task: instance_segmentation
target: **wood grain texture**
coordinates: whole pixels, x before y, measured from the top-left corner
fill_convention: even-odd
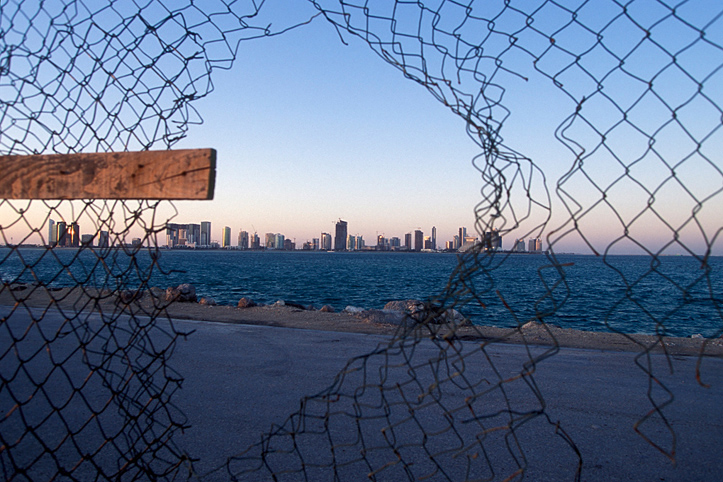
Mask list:
[[[0,156],[0,199],[149,199],[204,200],[213,198],[215,179],[216,151],[212,149],[188,149],[180,150],[126,152],[7,156]]]

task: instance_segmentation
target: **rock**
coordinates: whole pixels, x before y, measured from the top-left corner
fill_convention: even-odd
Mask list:
[[[282,300],[278,300],[270,306],[275,307],[281,307],[286,306],[286,303]]]
[[[254,302],[254,301],[249,298],[244,297],[239,300],[238,304],[238,308],[248,308],[253,307],[258,305]]]
[[[542,328],[542,324],[534,320],[533,320],[526,323],[520,327],[520,330],[524,331],[528,331],[537,330]]]
[[[140,290],[123,290],[118,293],[118,298],[121,302],[126,304],[142,299],[144,292]]]
[[[148,291],[151,296],[155,298],[161,298],[165,297],[165,290],[162,289],[158,287],[151,287]]]
[[[423,302],[419,300],[409,299],[411,300],[397,300],[388,302],[384,307],[385,310],[389,310],[398,311],[409,313],[416,313],[424,310],[425,306]]]
[[[195,287],[192,284],[184,283],[175,288],[170,287],[166,289],[166,293],[165,297],[166,301],[193,302],[197,300]]]
[[[349,305],[343,311],[343,312],[353,314],[357,314],[366,311],[362,308]]]
[[[335,312],[334,308],[332,306],[328,305],[323,305],[320,309],[319,311],[322,312],[331,313]]]
[[[194,302],[197,300],[195,287],[187,282],[183,284],[179,285],[177,289],[179,290],[180,294],[178,301],[187,302]]]
[[[403,324],[408,315],[398,310],[364,310],[361,312],[355,314],[355,317],[369,323],[386,324],[399,325]]]
[[[211,306],[215,306],[217,305],[216,301],[212,298],[209,298],[203,297],[199,300],[199,304],[204,305]]]
[[[455,309],[449,308],[433,319],[433,323],[444,324],[452,324],[458,326],[462,326],[469,325],[472,323],[467,319],[459,312]]]
[[[295,308],[304,311],[302,310],[307,310],[307,306],[302,305],[298,303],[290,302],[286,302],[285,305],[289,307]]]
[[[165,295],[165,300],[169,302],[175,301],[178,297],[180,295],[179,291],[175,288],[169,286],[166,290]]]
[[[22,291],[27,289],[27,286],[24,284],[13,284],[15,285],[10,285],[10,291]]]
[[[701,334],[694,334],[690,336],[692,337],[690,338],[695,339],[702,339],[705,337]]]

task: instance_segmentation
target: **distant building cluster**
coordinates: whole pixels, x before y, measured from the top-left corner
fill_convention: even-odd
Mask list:
[[[81,235],[80,226],[76,223],[67,224],[61,221],[57,222],[49,218],[48,225],[48,245],[52,247],[70,247],[93,246],[95,235],[89,234]],[[108,231],[99,231],[97,247],[109,247],[109,238]]]
[[[438,245],[436,227],[432,227],[430,235],[426,235],[420,228],[406,234],[402,237],[387,237],[383,234],[378,234],[374,245],[367,246],[362,236],[349,234],[349,227],[346,221],[339,219],[335,224],[334,234],[322,232],[319,237],[303,243],[300,249],[307,251],[392,251],[433,252],[437,251],[464,252],[474,248],[486,251],[502,251],[502,235],[496,230],[486,232],[480,237],[468,235],[467,228],[461,227],[456,235],[442,246]],[[232,231],[228,225],[223,228],[221,234],[221,242],[212,239],[211,230],[211,222],[204,221],[197,224],[169,223],[166,227],[166,244],[168,248],[258,250],[276,250],[293,251],[297,249],[296,241],[289,239],[280,233],[265,233],[263,240],[256,233],[240,230],[236,238],[236,243],[232,244]],[[71,247],[92,246],[96,239],[96,235],[86,234],[81,236],[79,224],[75,223],[69,224],[49,220],[49,246]],[[519,252],[542,253],[542,241],[539,237],[526,240],[517,238],[510,251]],[[107,247],[111,244],[106,230],[97,233],[97,247]],[[131,245],[140,245],[141,238],[134,238]]]

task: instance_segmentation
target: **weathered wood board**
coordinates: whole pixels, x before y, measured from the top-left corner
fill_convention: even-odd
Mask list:
[[[127,152],[0,156],[0,199],[123,199],[204,200],[213,198],[215,179],[216,151],[212,149],[189,149],[179,150]]]

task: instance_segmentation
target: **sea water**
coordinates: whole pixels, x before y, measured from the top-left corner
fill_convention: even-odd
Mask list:
[[[388,301],[404,299],[434,300],[453,306],[476,324],[511,327],[539,318],[561,327],[592,331],[618,330],[625,333],[664,334],[672,336],[720,336],[723,329],[723,258],[713,256],[704,263],[693,257],[606,256],[558,255],[553,259],[541,254],[499,254],[477,258],[476,262],[453,253],[359,252],[355,253],[211,250],[161,250],[158,256],[142,248],[134,257],[122,250],[93,250],[22,248],[15,251],[3,247],[0,251],[0,276],[4,282],[37,282],[56,287],[83,284],[112,289],[136,288],[142,283],[163,288],[184,283],[193,283],[199,297],[212,297],[218,304],[235,305],[242,296],[260,303],[272,303],[279,300],[318,307],[327,304],[339,311],[349,305],[369,309],[381,309]]]

